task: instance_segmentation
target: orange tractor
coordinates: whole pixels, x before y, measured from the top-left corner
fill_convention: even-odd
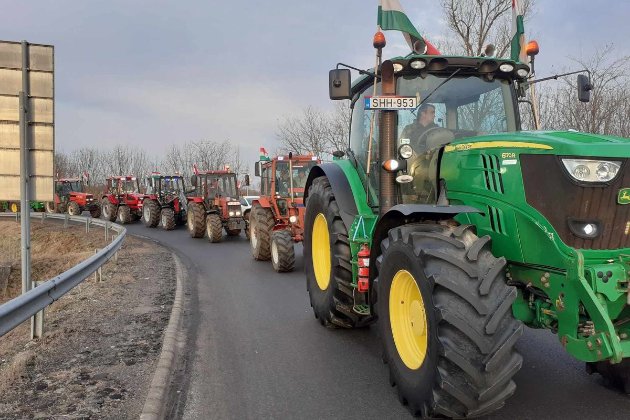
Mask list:
[[[290,153],[288,156],[278,156],[270,160],[262,156],[260,161],[256,164],[255,175],[261,177],[261,193],[259,198],[253,201],[251,213],[249,219],[250,242],[253,256],[256,260],[267,260],[271,259],[274,270],[278,272],[287,272],[293,270],[295,262],[294,243],[302,242],[304,227],[303,221],[305,209],[303,201],[305,183],[311,168],[320,163],[318,158],[308,155],[295,156]]]
[[[246,223],[243,217],[239,197],[236,174],[227,167],[225,170],[199,171],[195,168],[195,173],[191,178],[191,183],[194,188],[194,192],[187,195],[188,206],[187,221],[188,230],[192,238],[202,238],[206,233],[210,242],[216,243],[222,241],[222,233],[224,229],[228,236],[238,236],[242,230],[246,230]],[[244,183],[249,184],[249,178],[246,174]]]
[[[110,221],[117,221],[122,224],[126,224],[141,218],[142,214],[142,202],[145,196],[140,193],[138,179],[134,176],[114,176],[107,178],[104,193],[102,196],[101,204],[103,217]]]
[[[70,215],[81,215],[85,210],[89,211],[92,217],[97,218],[101,216],[101,207],[99,201],[94,199],[93,194],[85,193],[85,184],[80,178],[62,178],[54,181],[54,201],[46,202],[45,207],[47,213],[63,213],[67,212]]]

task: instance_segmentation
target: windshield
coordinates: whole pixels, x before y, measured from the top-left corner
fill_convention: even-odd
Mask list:
[[[62,193],[60,194],[66,195],[70,193],[71,192],[82,192],[83,190],[82,185],[80,181],[63,181],[65,182],[61,182],[61,184],[57,186],[58,191]]]
[[[183,190],[182,178],[178,177],[162,177],[161,181],[162,185],[161,186],[162,192],[167,193],[178,193]]]
[[[303,197],[304,188],[310,171],[317,163],[316,161],[293,161],[291,164],[291,177],[293,180],[293,197]],[[289,197],[290,190],[289,161],[278,161],[276,167],[276,177],[277,185],[276,189],[278,194],[285,197]]]
[[[424,152],[443,145],[457,138],[467,137],[485,134],[516,131],[517,127],[512,89],[509,81],[498,79],[487,81],[478,77],[455,77],[438,87],[447,78],[429,75],[425,78],[414,76],[407,76],[398,78],[397,94],[401,96],[415,96],[421,101],[437,88],[430,97],[419,109],[398,111],[398,127],[399,143],[410,143],[415,151]]]
[[[217,175],[207,174],[207,180],[208,196],[211,197],[220,196],[234,198],[239,197],[236,189],[236,178],[235,174]]]
[[[137,185],[137,181],[134,179],[120,179],[119,182],[118,187],[119,193],[134,193],[138,191]]]

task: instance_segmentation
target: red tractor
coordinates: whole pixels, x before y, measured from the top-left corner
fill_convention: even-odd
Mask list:
[[[72,178],[68,179],[59,179],[54,181],[54,201],[45,203],[46,213],[62,213],[66,212],[70,215],[81,215],[85,210],[89,211],[92,217],[97,218],[101,216],[101,207],[99,202],[94,200],[93,194],[85,193],[85,184],[80,178]]]
[[[179,175],[162,175],[158,173],[154,173],[146,179],[147,190],[144,197],[142,217],[146,227],[155,227],[160,223],[165,230],[173,230],[176,226],[185,223],[187,219],[186,214],[187,200],[185,194],[185,188],[183,178]]]
[[[286,156],[279,156],[272,159],[262,158],[256,165],[255,175],[261,177],[261,194],[259,198],[254,200],[249,220],[250,240],[253,257],[257,260],[267,260],[271,259],[274,270],[278,272],[287,272],[293,270],[295,261],[294,243],[302,242],[303,238],[305,208],[303,203],[304,187],[311,168],[321,162],[314,156],[294,156],[290,154]]]
[[[238,190],[236,174],[230,171],[228,166],[225,170],[199,172],[195,167],[195,173],[191,178],[191,183],[195,188],[194,192],[188,195],[188,205],[187,224],[190,235],[194,238],[202,238],[206,233],[209,240],[214,243],[222,241],[222,230],[224,229],[229,236],[235,236],[240,234],[241,230],[246,230],[246,223],[242,216]],[[246,174],[244,183],[249,184],[249,178]]]
[[[104,218],[110,221],[117,221],[122,224],[126,224],[132,221],[141,219],[142,213],[142,203],[144,195],[140,193],[138,179],[134,176],[111,176],[113,177],[107,178],[104,193],[102,197],[102,213]]]

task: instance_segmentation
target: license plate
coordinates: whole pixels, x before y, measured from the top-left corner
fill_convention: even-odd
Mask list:
[[[365,97],[365,110],[411,110],[417,108],[417,97],[385,96],[373,96],[371,97]]]

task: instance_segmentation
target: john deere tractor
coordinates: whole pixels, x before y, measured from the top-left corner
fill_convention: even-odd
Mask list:
[[[565,351],[587,364],[588,369],[630,389],[630,143],[628,139],[575,132],[522,132],[517,102],[529,84],[529,67],[521,62],[490,57],[455,57],[414,53],[386,61],[351,84],[349,70],[338,68],[330,72],[330,99],[350,99],[352,115],[348,150],[332,162],[313,167],[306,185],[304,257],[308,291],[316,319],[324,326],[354,328],[376,323],[382,339],[384,359],[402,400],[416,416],[476,417],[498,409],[515,391],[514,376],[523,364],[515,346],[525,326],[553,331]],[[588,101],[589,80],[579,75],[579,98]],[[435,111],[435,120],[420,129],[421,112]]]
[[[249,219],[249,236],[253,257],[257,260],[267,260],[271,259],[274,270],[281,272],[293,271],[295,260],[294,243],[301,242],[303,238],[304,207],[303,202],[304,188],[310,169],[320,162],[318,158],[310,155],[292,155],[276,156],[271,160],[261,155],[261,161],[256,163],[255,175],[261,177],[261,194],[259,198],[253,200],[251,215]]]
[[[186,223],[186,209],[187,203],[183,178],[179,175],[162,175],[158,173],[154,173],[146,179],[147,189],[143,201],[143,220],[146,227],[155,227],[160,223],[165,230],[172,230],[178,225]]]

